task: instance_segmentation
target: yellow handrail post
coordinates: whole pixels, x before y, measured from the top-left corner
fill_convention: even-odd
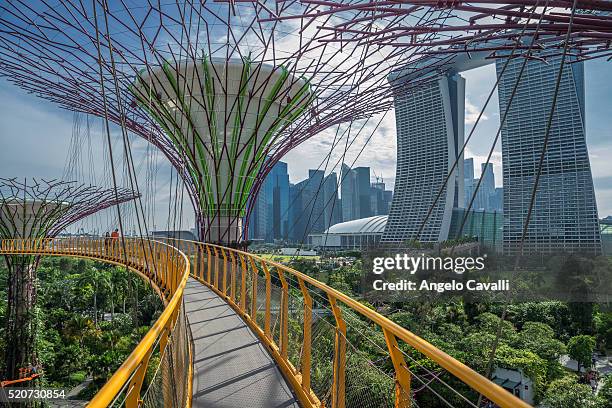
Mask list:
[[[212,257],[210,247],[208,244],[204,244],[206,248],[207,256],[207,275],[206,282],[210,284],[212,284],[212,266],[211,261]]]
[[[257,301],[258,279],[258,270],[254,261],[253,257],[249,257],[252,271],[252,279],[251,302],[251,317],[256,323],[257,309]]]
[[[148,365],[153,350],[151,347],[147,352],[131,380],[127,388],[128,389],[128,393],[126,397],[125,404],[126,408],[138,408],[140,404],[140,396],[142,385],[144,380]]]
[[[395,371],[395,383],[396,387],[395,398],[395,408],[410,408],[411,404],[411,394],[411,376],[402,353],[398,345],[396,337],[390,331],[383,329],[384,336]]]
[[[167,324],[164,328],[160,338],[159,347],[159,354],[163,355],[166,348],[168,344],[170,331],[171,331],[171,318]],[[164,406],[173,406],[173,399],[170,393],[170,387],[162,387],[163,393],[162,391],[163,396]],[[168,365],[162,365],[162,370],[166,370],[165,375],[166,376],[168,375],[167,370],[168,372]]]
[[[310,391],[311,365],[311,341],[312,319],[312,312],[313,300],[303,279],[298,278],[299,285],[304,299],[304,314],[303,319],[304,323],[303,332],[303,341],[301,361],[302,387],[305,392],[309,395]]]
[[[328,297],[333,314],[336,321],[336,329],[334,351],[333,372],[332,395],[332,399],[331,408],[345,408],[345,380],[346,358],[346,324],[342,317],[341,311],[334,297],[328,294]]]
[[[288,284],[285,278],[281,268],[277,267],[277,272],[282,285],[280,312],[280,350],[282,359],[287,359],[288,351],[288,320],[289,316],[288,305],[289,301]]]
[[[194,242],[189,242],[189,244],[187,247],[188,253],[186,253],[188,259],[190,259],[190,276],[198,276],[199,264],[197,250],[197,246]]]
[[[235,301],[235,297],[236,275],[236,259],[233,251],[230,251],[231,262],[232,268],[231,266],[230,291],[230,298],[234,301]]]
[[[223,266],[222,287],[222,292],[226,297],[227,295],[227,258],[225,249],[221,249],[221,253],[223,258]]]
[[[167,267],[169,271],[170,282],[171,282],[170,294],[174,293],[178,284],[177,280],[175,279],[176,275],[175,270],[177,266],[174,257],[175,259],[175,254],[173,253],[169,253],[168,256],[168,262]]]
[[[265,275],[266,283],[266,289],[265,312],[264,329],[264,333],[268,339],[272,340],[271,327],[271,276],[265,261],[262,261],[261,264]]]
[[[200,274],[198,277],[199,279],[204,280],[204,262],[203,249],[203,245],[200,243],[197,244],[198,250],[199,261],[200,265],[199,270]]]
[[[161,287],[161,275],[159,265],[159,258],[157,248],[158,245],[157,242],[153,242],[153,246],[152,261],[154,265],[155,275],[155,281],[157,285]]]
[[[216,247],[213,247],[214,253],[214,287],[218,289],[219,289],[219,277],[218,258],[218,252]]]
[[[167,282],[168,284],[168,275],[166,259],[166,254],[164,251],[160,251],[160,269],[162,273],[162,285],[164,290],[168,289]]]
[[[244,312],[246,312],[246,302],[247,298],[246,287],[246,276],[248,271],[247,266],[244,259],[244,255],[239,253],[239,257],[241,262],[242,269],[241,278],[241,282],[240,305],[240,309]]]

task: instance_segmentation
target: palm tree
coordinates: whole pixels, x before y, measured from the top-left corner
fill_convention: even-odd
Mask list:
[[[80,315],[74,315],[68,322],[66,328],[67,334],[71,337],[77,339],[79,344],[82,349],[83,346],[84,338],[90,333],[96,329],[90,318]]]
[[[111,280],[109,274],[105,271],[99,271],[96,267],[92,267],[85,270],[84,274],[81,274],[80,281],[81,284],[90,284],[93,289],[93,307],[94,323],[97,328],[98,324],[98,296],[100,288],[106,287],[111,289],[111,302],[112,300],[112,285]]]

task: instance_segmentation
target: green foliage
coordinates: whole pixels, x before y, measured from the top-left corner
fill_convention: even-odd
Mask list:
[[[493,335],[497,335],[500,331],[500,337],[504,342],[513,343],[519,339],[515,328],[512,323],[506,320],[502,321],[500,317],[488,312],[485,312],[476,318],[478,330]],[[501,324],[501,330],[499,329]]]
[[[550,385],[545,395],[543,405],[549,408],[599,408],[603,406],[601,400],[594,395],[590,386],[583,384],[579,384],[574,376],[567,376],[563,378],[553,381]]]
[[[570,339],[567,346],[568,353],[570,357],[578,362],[578,371],[582,367],[589,368],[591,364],[592,355],[595,348],[595,340],[592,336],[586,335],[578,335]]]
[[[361,260],[353,263],[354,264],[339,267],[328,274],[328,285],[352,297],[356,297],[360,290],[363,273]]]
[[[607,350],[612,348],[612,312],[602,312],[597,314],[594,320],[596,329],[596,333],[597,341],[600,346],[600,349],[605,352]]]
[[[537,322],[546,324],[552,328],[557,338],[569,338],[571,323],[569,313],[569,309],[566,303],[555,301],[547,301],[543,302],[528,302],[509,305],[507,312],[508,320],[512,322],[518,329],[522,329],[523,325],[527,322]]]
[[[524,349],[531,350],[540,357],[550,363],[556,362],[562,354],[566,353],[565,345],[560,341],[556,339],[553,329],[549,326],[543,323],[537,322],[526,322],[522,330],[519,334],[518,346]]]
[[[490,333],[474,332],[469,334],[458,342],[459,348],[465,351],[466,355],[465,361],[468,361],[471,367],[480,372],[486,372],[491,351],[495,343],[496,336]]]
[[[603,378],[601,387],[598,395],[601,400],[601,408],[612,408],[612,374],[608,374]]]
[[[83,371],[78,371],[71,374],[70,373],[69,379],[70,383],[74,385],[78,384],[84,381],[87,377],[87,372]]]
[[[421,248],[425,245],[419,241],[415,239],[412,239],[405,242],[404,241],[404,245],[406,248],[419,249]]]
[[[315,259],[310,259],[304,258],[297,257],[293,258],[288,262],[288,266],[312,277],[316,277],[319,271]]]
[[[81,397],[86,399],[94,395],[107,378],[119,367],[148,329],[152,319],[164,307],[152,289],[136,275],[121,268],[102,263],[81,259],[48,257],[41,260],[38,270],[39,283],[37,312],[39,321],[36,351],[44,372],[43,382],[52,387],[70,388],[82,382],[90,375],[95,379]],[[2,294],[1,313],[6,301],[5,289],[6,280],[2,278],[0,285]],[[141,324],[146,324],[141,326],[135,324],[134,315]],[[0,276],[6,271],[0,265]],[[138,313],[129,313],[128,306]],[[5,348],[0,342],[0,353]]]
[[[453,239],[449,239],[442,242],[441,242],[440,246],[443,248],[449,248],[468,243],[478,242],[478,237],[474,236],[463,236]]]
[[[503,344],[498,347],[495,359],[496,365],[503,368],[520,370],[533,381],[535,389],[536,398],[540,396],[545,384],[547,369],[547,362],[531,351],[516,349]]]

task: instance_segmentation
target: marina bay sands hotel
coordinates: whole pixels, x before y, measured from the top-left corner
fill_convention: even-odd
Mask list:
[[[394,72],[388,79],[394,85],[398,152],[394,199],[381,242],[405,242],[416,238],[420,241],[439,242],[448,239],[450,230],[461,224],[465,211],[457,211],[464,206],[463,167],[465,80],[459,73],[494,62],[499,80],[498,87],[500,118],[505,118],[501,127],[501,140],[503,167],[503,253],[514,253],[518,251],[529,208],[554,95],[561,58],[552,56],[547,62],[531,59],[518,79],[524,59],[486,59],[486,52],[469,54],[458,54],[453,57],[432,58],[420,65]],[[597,209],[585,135],[584,63],[572,63],[568,56],[561,77],[556,107],[552,119],[547,150],[523,249],[524,252],[549,253],[559,251],[600,253],[601,246]]]

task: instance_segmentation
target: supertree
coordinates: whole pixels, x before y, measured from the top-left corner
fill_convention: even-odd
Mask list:
[[[196,213],[196,222],[202,239],[228,243],[242,240],[246,233],[242,227],[261,184],[271,168],[288,150],[329,127],[364,118],[388,109],[386,73],[392,64],[379,50],[373,53],[367,47],[337,46],[313,40],[319,29],[300,20],[281,22],[264,20],[285,13],[303,12],[304,6],[297,2],[256,1],[242,2],[144,2],[134,7],[123,1],[96,0],[87,2],[69,0],[60,2],[9,0],[0,6],[0,66],[2,75],[15,84],[64,108],[98,116],[144,138],[159,148],[174,166],[184,182]]]
[[[338,0],[300,0],[301,4],[310,6],[301,13],[288,13],[270,17],[264,21],[283,21],[298,19],[317,25],[320,30],[317,39],[322,43],[348,44],[353,43],[392,47],[407,58],[413,59],[425,55],[445,55],[487,50],[490,58],[507,57],[506,50],[519,49],[515,56],[528,49],[525,39],[536,41],[535,50],[546,50],[544,58],[553,58],[568,49],[577,62],[612,55],[612,3],[604,0],[535,0],[501,1],[481,0],[466,2],[456,1],[408,0],[373,1]],[[332,14],[336,19],[323,18]]]
[[[137,198],[136,194],[126,189],[102,189],[97,187],[59,180],[0,178],[0,239],[24,239],[29,240],[55,237],[71,224],[99,211]],[[5,345],[5,377],[15,379],[18,369],[36,363],[36,272],[40,257],[35,255],[11,255],[5,257],[8,270],[7,282],[8,294],[6,314]]]
[[[316,39],[319,43],[341,46],[367,46],[371,50],[384,50],[386,57],[394,61],[393,83],[402,85],[391,85],[394,93],[404,93],[461,64],[468,66],[472,60],[522,58],[544,61],[553,60],[564,54],[568,55],[573,63],[612,56],[612,2],[599,0],[537,0],[499,1],[481,0],[473,2],[417,0],[366,1],[345,0],[300,0],[301,4],[309,6],[300,13],[284,13],[266,18],[266,22],[299,20],[318,27]]]

